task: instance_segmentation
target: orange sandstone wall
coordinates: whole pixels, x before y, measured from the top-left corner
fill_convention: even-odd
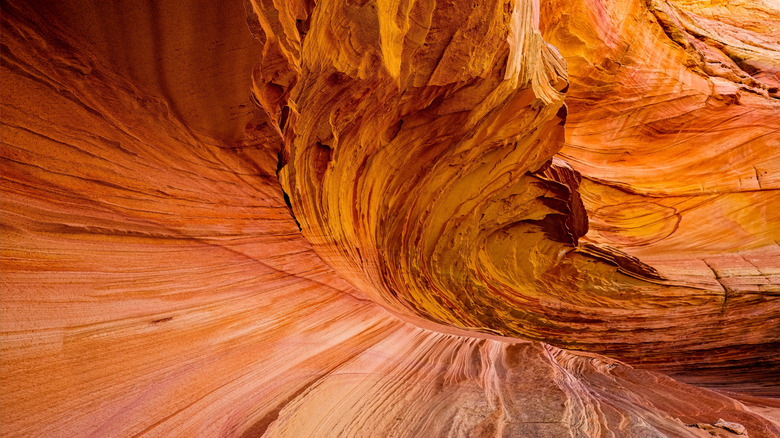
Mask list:
[[[333,2],[313,8],[253,3],[259,39],[265,42],[262,64],[275,72],[255,76],[255,95],[273,120],[280,120],[284,141],[279,177],[304,235],[324,260],[361,291],[407,321],[436,330],[456,329],[552,342],[559,346],[603,353],[634,362],[665,363],[671,372],[700,367],[714,354],[724,360],[760,361],[757,372],[779,367],[778,245],[777,209],[768,207],[777,194],[770,176],[724,198],[711,181],[732,182],[732,176],[721,177],[716,166],[756,166],[776,175],[776,115],[780,107],[772,87],[748,78],[732,85],[744,103],[731,105],[715,94],[724,80],[692,65],[648,6],[572,2],[543,8],[533,2],[450,5],[384,3],[355,5]],[[698,128],[684,129],[697,116],[708,127],[707,113],[732,122],[721,127],[729,134],[704,152],[689,149],[703,140]],[[727,236],[715,243],[699,240],[708,257],[688,258],[693,242],[672,251],[672,243],[707,232],[706,223]],[[685,108],[668,88],[716,102]],[[776,53],[750,36],[760,50],[751,56],[773,68]],[[715,161],[711,155],[728,149],[757,151],[737,161],[724,152]],[[566,26],[572,15],[600,5],[603,15],[581,13],[583,21]],[[613,46],[633,48],[631,63],[607,50]],[[702,163],[692,177],[679,171],[692,160]],[[566,55],[571,59],[572,91],[568,94]],[[542,39],[542,29],[562,48],[560,52]],[[729,219],[733,217],[739,228],[731,236]],[[670,75],[682,77],[670,85],[662,81]],[[614,61],[616,74],[601,66]],[[735,218],[731,209],[748,204]],[[647,87],[638,89],[624,75]],[[741,260],[731,270],[729,257]],[[704,214],[708,220],[692,226]]]
[[[721,26],[724,10],[685,3],[644,5],[513,2],[257,2],[213,4],[192,0],[181,2],[4,2],[2,8],[2,139],[0,169],[0,434],[10,437],[135,436],[404,436],[731,436],[772,437],[780,434],[777,397],[778,283],[776,196],[776,49],[758,36],[771,33],[777,14],[771,7],[739,9]],[[679,46],[698,24],[705,19],[711,34],[730,36],[722,45],[748,51],[733,38],[764,48],[746,55],[738,81],[684,60],[710,49]],[[645,37],[626,62],[592,47],[620,45],[634,34]],[[603,70],[610,60],[631,66],[647,88],[631,87],[620,68]],[[682,92],[650,73],[664,70],[686,79]],[[653,160],[649,140],[680,148]],[[661,46],[672,53],[659,67],[648,54]],[[687,111],[664,93],[690,94]],[[688,381],[733,392],[717,392],[669,378],[660,369]],[[657,20],[630,30],[624,18]],[[679,36],[663,19],[689,30]],[[710,134],[707,123],[723,127],[723,134]],[[734,167],[725,177],[715,166]]]

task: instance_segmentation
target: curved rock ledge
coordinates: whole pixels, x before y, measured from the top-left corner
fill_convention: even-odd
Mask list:
[[[533,2],[253,1],[219,4],[197,0],[177,2],[8,2],[2,3],[2,119],[0,223],[0,434],[5,437],[210,436],[236,437],[433,436],[737,436],[780,436],[779,370],[780,254],[776,203],[778,170],[776,7],[769,3],[699,6],[694,2]]]
[[[653,136],[635,134],[653,129],[647,118],[672,117],[667,128],[681,146],[701,139],[681,129],[675,112],[655,111],[665,100],[633,98],[637,105],[654,105],[641,114],[619,105],[636,90],[621,91],[622,76],[602,72],[603,81],[612,85],[617,105],[601,103],[600,88],[586,75],[613,58],[594,52],[573,83],[572,130],[562,103],[568,82],[559,51],[543,42],[539,30],[541,8],[532,2],[520,2],[511,9],[501,3],[462,8],[389,5],[321,4],[312,11],[255,4],[259,34],[266,43],[262,63],[288,73],[286,82],[255,76],[255,90],[279,90],[277,101],[264,101],[265,91],[255,93],[273,120],[280,120],[284,138],[279,176],[304,235],[327,263],[370,298],[417,325],[441,331],[443,326],[478,332],[545,341],[561,346],[603,353],[626,360],[683,364],[710,351],[733,350],[733,358],[761,358],[777,369],[780,307],[777,295],[777,223],[761,220],[775,215],[768,203],[778,195],[769,182],[741,203],[757,201],[739,220],[760,230],[752,243],[731,245],[730,252],[772,244],[768,269],[758,275],[769,289],[734,290],[684,270],[672,277],[621,251],[665,240],[679,231],[683,220],[677,208],[691,181],[701,188],[696,197],[707,213],[728,201],[708,198],[707,183],[673,169],[656,192],[650,193],[629,174],[610,184],[611,175],[588,165],[574,171],[564,160],[549,160],[564,144],[595,137],[601,146],[583,148],[593,155],[605,149],[608,157],[628,146],[602,136],[616,134],[602,127],[620,126],[620,136],[637,145],[633,167],[656,173],[662,168],[641,160],[678,158],[649,154],[657,149]],[[716,113],[745,127],[724,126],[727,132],[753,139],[737,145],[769,153],[754,161],[777,173],[776,117],[780,102],[752,81],[737,111],[756,115],[741,120],[728,108]],[[642,41],[624,75],[645,74],[643,60],[659,58],[658,47],[676,50],[657,18],[644,34],[631,27],[610,30],[611,16],[552,33],[565,55],[576,58],[578,47],[564,39],[571,31],[597,36],[596,28],[616,47],[629,37]],[[662,74],[679,73],[711,94],[716,79],[685,64],[681,48]],[[732,164],[729,155],[711,158],[719,149],[734,148],[732,137],[691,158],[702,162],[708,178],[728,181],[711,167]],[[580,245],[578,240],[588,230],[581,198],[594,213],[593,228],[599,235]],[[776,53],[764,46],[754,57],[772,65]],[[638,18],[655,17],[645,4],[632,11]],[[615,109],[612,117],[589,109],[596,104]],[[600,163],[599,158],[574,154],[574,162]],[[585,5],[560,3],[558,15]],[[565,18],[549,12],[541,22],[565,22]],[[599,124],[595,136],[582,125],[589,120]],[[666,91],[663,82],[652,80],[653,93]],[[700,116],[696,106],[674,110]],[[365,34],[367,23],[374,23],[380,32]],[[715,226],[722,226],[726,218],[712,215]],[[307,22],[307,33],[300,32],[298,22]],[[657,180],[641,172],[635,179]]]

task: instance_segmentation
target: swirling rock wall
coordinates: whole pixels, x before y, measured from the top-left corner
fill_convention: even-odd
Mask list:
[[[559,155],[585,176],[580,191],[592,225],[584,241],[613,246],[654,266],[663,277],[697,285],[718,295],[723,314],[776,298],[780,268],[778,189],[777,175],[780,164],[780,101],[777,94],[780,9],[773,2],[601,1],[593,2],[560,2],[543,6],[542,27],[546,39],[560,48],[569,66],[571,85],[566,96],[570,112],[566,126],[566,141]],[[669,371],[682,363],[697,370],[698,379],[728,362],[747,366],[741,356],[753,349],[752,328],[733,332],[734,347],[705,353],[716,331],[704,330],[689,339],[695,354],[656,361],[660,368]],[[769,348],[760,368],[777,361],[776,343]],[[778,330],[775,315],[768,319],[775,343]],[[777,382],[775,372],[758,379]],[[712,364],[711,356],[719,356],[720,365]]]
[[[540,38],[540,7],[532,2],[499,3],[452,9],[414,4],[320,5],[312,12],[255,5],[259,16],[280,17],[274,26],[262,21],[258,33],[283,42],[281,62],[295,78],[282,84],[256,77],[257,89],[279,88],[279,101],[263,105],[273,118],[281,120],[285,138],[280,179],[305,236],[324,260],[371,298],[418,325],[436,324],[477,332],[536,339],[634,361],[663,362],[684,370],[723,350],[733,359],[750,357],[777,369],[780,334],[777,288],[777,211],[768,207],[777,195],[770,176],[759,186],[750,163],[776,175],[778,158],[776,116],[780,107],[770,85],[744,79],[732,86],[744,102],[723,108],[711,103],[701,112],[718,114],[714,122],[696,112],[724,80],[690,66],[682,47],[664,33],[667,25],[656,18],[658,6],[635,5],[633,16],[655,23],[644,33],[622,21],[627,36],[610,27],[612,16],[559,29],[566,12],[599,5],[562,3],[544,15],[547,31],[576,65],[581,48],[565,39],[595,35],[615,46],[635,47],[635,56],[593,53],[574,72],[571,112],[574,127],[564,135],[566,74],[560,53]],[[707,271],[705,276],[681,263],[654,260],[662,272],[619,250],[650,257],[673,252],[648,245],[660,240],[693,239],[679,211],[695,207],[718,227],[728,222],[732,205],[748,205],[735,220],[746,225],[716,244],[700,238],[698,245],[719,250],[763,249],[748,256],[760,259],[752,277]],[[717,125],[729,136],[700,154],[688,144],[704,140],[696,132],[724,120],[739,120],[739,126]],[[674,97],[671,110],[663,106],[666,89],[689,81],[705,94],[685,107]],[[614,58],[629,64],[621,73],[652,84],[652,93],[635,89],[619,74],[600,71]],[[732,177],[719,175],[718,167],[735,166],[733,176],[749,171],[739,197],[722,197]],[[641,63],[654,59],[669,60],[657,80]],[[763,44],[753,56],[773,68],[776,52]],[[593,215],[594,236],[579,244],[588,228],[582,198]],[[562,156],[577,164],[581,171],[550,157],[564,145]],[[691,118],[701,118],[705,128],[683,129]],[[633,13],[618,3],[601,6],[625,14]],[[380,32],[362,35],[367,21],[375,23]],[[615,166],[610,160],[616,153],[631,156]],[[696,173],[680,175],[692,161],[698,166]],[[662,80],[670,74],[682,77],[669,86]],[[642,160],[668,160],[669,169]],[[601,84],[591,79],[591,69],[601,73]],[[743,244],[740,233],[755,236]],[[665,48],[677,57],[656,52]]]
[[[777,167],[777,48],[772,35],[778,12],[770,5],[699,8],[695,3],[579,2],[256,2],[215,4],[190,0],[182,2],[4,2],[2,18],[2,204],[0,427],[3,436],[702,436],[778,436],[778,324]]]

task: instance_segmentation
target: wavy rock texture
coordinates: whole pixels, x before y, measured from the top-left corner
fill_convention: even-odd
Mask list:
[[[367,295],[409,321],[433,329],[429,322],[471,331],[547,341],[560,346],[600,352],[631,361],[664,362],[670,371],[683,371],[724,350],[730,359],[757,358],[762,369],[779,367],[778,257],[776,209],[767,208],[777,195],[768,177],[755,196],[741,199],[742,205],[757,201],[744,215],[745,233],[758,235],[744,249],[764,245],[766,256],[759,254],[764,272],[726,274],[721,281],[693,270],[666,274],[619,250],[669,236],[678,229],[680,202],[704,204],[697,213],[711,215],[721,227],[729,215],[708,212],[740,199],[716,201],[682,199],[690,179],[703,188],[707,182],[671,172],[654,195],[663,199],[657,203],[620,196],[643,190],[634,180],[655,180],[648,170],[604,188],[594,186],[610,176],[598,172],[601,156],[573,159],[590,163],[578,172],[562,161],[549,161],[563,143],[565,73],[559,52],[539,39],[539,6],[527,1],[513,5],[500,3],[448,8],[412,4],[319,5],[308,17],[299,11],[256,8],[259,16],[280,17],[274,25],[263,22],[257,32],[279,42],[284,56],[265,61],[295,73],[295,79],[281,84],[262,81],[256,88],[279,87],[285,106],[264,104],[271,117],[283,121],[285,139],[280,177],[303,233],[323,259]],[[611,156],[626,147],[610,140],[618,134],[603,127],[617,126],[621,137],[649,150],[637,152],[637,162],[660,146],[632,132],[650,130],[650,121],[614,104],[615,120],[587,108],[602,89],[588,77],[589,69],[611,59],[600,53],[579,70],[580,94],[573,93],[571,150],[581,136],[600,145],[583,149]],[[734,112],[754,114],[742,120],[730,111],[717,112],[719,120],[739,120],[733,136],[757,139],[746,146],[767,154],[741,160],[777,174],[777,101],[757,82],[747,82],[745,104]],[[649,78],[653,94],[613,89],[612,99],[628,99],[654,119],[670,118],[656,103],[666,90]],[[706,160],[702,170],[710,181],[719,180],[715,166],[732,166],[729,154],[715,161],[709,153],[743,147],[732,137],[695,160]],[[653,50],[676,47],[657,23],[649,35],[626,25],[625,32]],[[641,59],[670,59],[671,66],[661,72],[697,77],[704,86],[714,81],[703,71],[689,71],[681,58],[640,51]],[[586,231],[584,201],[594,214],[593,228],[601,237],[579,245],[578,240]],[[689,134],[675,118],[665,127],[685,150]],[[772,66],[777,53],[763,47],[752,56]],[[379,33],[362,35],[366,22],[377,23]],[[728,282],[756,283],[766,287],[733,288]],[[604,74],[603,83],[624,84],[623,78]],[[548,12],[546,21],[562,24],[563,18]],[[563,4],[556,11],[571,11],[584,6]],[[655,16],[643,4],[635,15]],[[577,48],[562,39],[559,45],[575,53]],[[304,35],[292,18],[310,27]],[[398,50],[387,49],[388,40],[396,42]],[[625,74],[645,74],[638,66]],[[592,29],[581,30],[586,36],[599,35]],[[322,41],[339,42],[333,48],[322,45]],[[580,195],[581,173],[587,178]],[[602,39],[621,38],[606,32]],[[668,159],[663,152],[651,159]],[[744,248],[732,241],[734,252]],[[599,130],[592,136],[586,126]]]
[[[613,246],[654,266],[663,277],[708,290],[723,317],[715,324],[726,324],[730,312],[740,313],[758,303],[768,304],[767,333],[772,342],[758,361],[763,369],[777,369],[777,316],[780,264],[780,210],[774,206],[779,203],[780,129],[778,86],[780,9],[774,2],[606,1],[586,2],[564,1],[544,5],[542,27],[546,39],[561,49],[569,67],[571,85],[566,100],[570,113],[566,125],[566,142],[559,155],[585,176],[579,192],[589,213],[590,229],[583,241]],[[745,366],[745,357],[752,356],[750,363],[756,363],[754,331],[748,325],[731,335],[734,347],[707,353],[718,331],[702,330],[690,338],[692,354],[675,358],[643,358],[646,364],[653,361],[662,369],[674,372],[681,364],[697,369],[697,380],[712,372],[711,382],[717,381],[717,367]],[[769,375],[758,369],[760,381],[778,382],[777,371]],[[688,305],[692,297],[674,304]]]
[[[2,18],[2,277],[0,431],[3,436],[367,436],[780,436],[778,393],[779,279],[777,196],[777,11],[770,3],[702,7],[693,2],[408,2],[248,1],[245,5],[188,0],[183,2],[4,2]]]

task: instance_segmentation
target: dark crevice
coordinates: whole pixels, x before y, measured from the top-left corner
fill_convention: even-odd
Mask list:
[[[289,106],[285,105],[286,106],[283,106],[281,110],[281,114],[279,120],[279,127],[281,132],[283,133],[285,129],[285,127],[289,117],[290,110]]]
[[[280,187],[283,197],[284,201],[288,209],[291,216],[299,230],[302,231],[301,226],[294,213],[290,198],[282,185],[280,183]],[[277,167],[277,179],[279,179],[279,173],[287,163],[289,161],[285,152],[285,147],[279,150],[278,156]]]

